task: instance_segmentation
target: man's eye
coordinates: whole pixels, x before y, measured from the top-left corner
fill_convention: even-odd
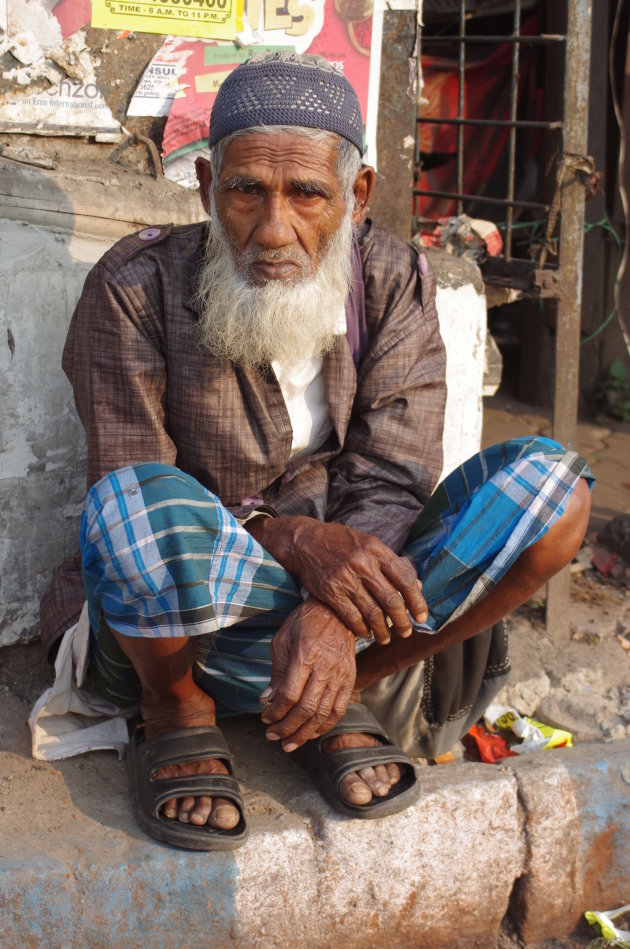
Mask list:
[[[299,187],[296,189],[298,194],[301,198],[312,199],[324,198],[326,196],[324,194],[316,189],[306,187],[304,188]]]
[[[241,182],[235,182],[228,186],[230,191],[247,195],[259,193],[259,185],[255,183]]]

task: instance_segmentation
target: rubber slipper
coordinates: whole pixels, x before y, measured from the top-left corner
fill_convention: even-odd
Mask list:
[[[233,758],[220,728],[211,726],[176,730],[144,740],[142,723],[130,726],[130,739],[127,754],[128,765],[135,798],[137,818],[141,828],[153,838],[179,848],[207,851],[231,850],[240,847],[248,836],[243,799],[233,772]],[[226,798],[236,806],[240,814],[239,823],[231,830],[221,830],[210,826],[189,824],[166,818],[159,811],[169,799],[201,796]],[[229,774],[215,774],[154,778],[155,772],[164,767],[211,758],[219,759],[226,765]]]
[[[306,768],[324,799],[338,812],[351,817],[362,819],[374,819],[388,816],[406,809],[419,797],[420,787],[412,760],[395,745],[368,709],[363,704],[350,704],[344,717],[326,734],[308,742],[290,755]],[[366,768],[388,763],[398,763],[401,771],[400,781],[393,786],[386,797],[374,797],[365,805],[352,804],[342,797],[339,790],[340,781],[348,774]],[[373,735],[382,743],[374,747],[342,749],[326,754],[321,749],[322,742],[334,736],[348,733],[361,733]]]

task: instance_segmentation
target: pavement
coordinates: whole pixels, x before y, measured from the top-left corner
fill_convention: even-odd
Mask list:
[[[492,766],[461,759],[450,765],[417,765],[423,794],[408,811],[380,821],[347,820],[331,811],[291,759],[266,741],[259,721],[253,718],[230,719],[223,728],[239,766],[251,830],[247,845],[232,853],[210,854],[178,851],[152,841],[139,830],[134,817],[125,765],[113,752],[100,752],[56,763],[33,761],[25,720],[32,703],[51,677],[36,644],[4,648],[0,653],[0,913],[0,949],[110,949],[192,949],[201,946],[231,949],[365,949],[384,945],[406,949],[492,949],[497,946],[557,947],[584,946],[589,938],[582,919],[585,909],[611,910],[630,902],[630,737],[580,741],[575,748],[547,751]],[[596,520],[629,508],[630,431],[580,425],[580,445],[601,481],[594,508]],[[539,411],[494,400],[487,405],[484,441],[541,429],[548,423]],[[618,665],[619,681],[630,683],[628,656],[620,648],[605,661]],[[516,664],[514,690],[526,686],[525,655]],[[614,609],[627,618],[627,602],[622,598]],[[587,641],[566,644],[566,648],[589,650]]]

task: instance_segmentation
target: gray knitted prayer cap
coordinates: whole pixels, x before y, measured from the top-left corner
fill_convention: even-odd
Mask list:
[[[335,133],[347,139],[363,153],[363,126],[359,102],[355,91],[347,79],[322,57],[288,52],[279,52],[272,54],[256,54],[234,69],[220,87],[213,107],[210,121],[209,144],[210,148],[227,135],[254,126],[279,125],[308,127]]]

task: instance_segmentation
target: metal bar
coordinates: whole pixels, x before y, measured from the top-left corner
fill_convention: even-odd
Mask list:
[[[485,36],[460,34],[451,36],[445,35],[438,35],[426,37],[426,41],[429,45],[435,42],[444,43],[444,44],[460,42],[464,41],[465,43],[478,45],[491,43],[506,44],[514,43],[520,45],[524,44],[535,45],[542,45],[554,42],[563,42],[568,38],[564,35],[554,34],[544,34],[532,36],[526,35],[520,35],[516,37],[508,35],[502,36]]]
[[[466,0],[460,0],[460,31],[462,39],[459,45],[458,70],[458,119],[463,121],[465,106],[465,45],[464,41],[466,22]],[[457,191],[460,195],[463,191],[464,163],[464,127],[461,123],[458,128],[457,139]],[[463,214],[463,203],[458,198],[457,205],[457,215]]]
[[[508,207],[509,206],[540,211],[544,213],[548,213],[550,209],[549,205],[525,201],[515,200],[510,201],[502,198],[487,197],[479,194],[475,195],[469,195],[453,192],[444,192],[431,189],[426,189],[414,188],[412,194],[415,196],[430,196],[455,200],[459,202],[472,201],[477,201],[498,206]]]
[[[517,114],[518,102],[519,60],[520,46],[516,42],[513,47],[510,104],[510,120],[515,123]],[[508,201],[513,201],[514,197],[516,150],[516,138],[517,130],[514,124],[509,133],[508,160],[508,188],[507,195]],[[508,204],[506,214],[505,251],[505,258],[509,261],[512,255],[512,240],[513,206]],[[515,39],[520,35],[521,10],[521,4],[520,0],[515,1],[513,33]]]
[[[553,437],[569,448],[575,448],[577,425],[578,382],[582,294],[585,199],[584,188],[575,177],[569,177],[562,188],[559,273],[561,284],[561,294],[557,307],[555,390],[553,421]],[[568,5],[568,19],[565,76],[565,126],[563,152],[585,156],[587,146],[590,51],[592,12],[592,0],[569,0]],[[548,630],[568,634],[568,609],[570,576],[568,567],[548,584],[546,623]]]
[[[432,124],[455,125],[466,125],[486,127],[508,128],[513,126],[517,128],[526,128],[552,130],[561,130],[564,126],[564,122],[559,120],[551,122],[528,120],[503,120],[443,118],[437,117],[418,116],[416,120],[418,124],[423,123]]]

